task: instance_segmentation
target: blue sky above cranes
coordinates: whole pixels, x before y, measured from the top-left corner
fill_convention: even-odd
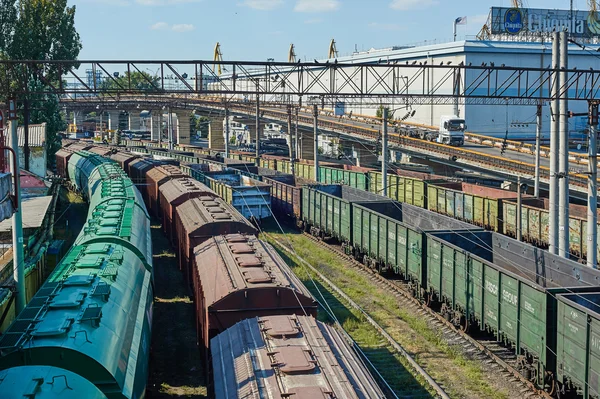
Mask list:
[[[79,59],[212,59],[215,42],[220,41],[224,60],[265,60],[271,57],[278,61],[286,61],[290,43],[294,43],[298,57],[309,60],[326,58],[330,39],[335,38],[340,55],[348,55],[354,51],[403,45],[451,41],[453,20],[457,17],[467,16],[467,24],[458,26],[458,39],[473,38],[484,23],[491,6],[510,6],[511,0],[482,1],[477,0],[195,0],[69,0],[77,6],[76,24],[84,45]],[[569,9],[569,0],[525,0],[526,7]],[[575,9],[587,9],[587,0],[574,0]]]

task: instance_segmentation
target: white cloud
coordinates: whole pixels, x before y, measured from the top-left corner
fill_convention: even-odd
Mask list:
[[[165,22],[158,22],[150,26],[150,29],[155,30],[171,30],[177,32],[188,32],[194,30],[195,28],[193,24],[176,24],[172,25],[172,26]]]
[[[304,21],[305,24],[318,24],[323,22],[323,20],[319,18],[312,18],[314,19],[309,19]]]
[[[440,3],[436,0],[393,0],[390,4],[390,8],[397,10],[402,10],[421,9],[429,7]]]
[[[180,4],[193,3],[198,3],[203,1],[205,0],[135,0],[136,3],[145,6],[163,6]]]
[[[108,6],[126,6],[130,5],[130,2],[126,0],[84,0],[84,3],[93,3],[100,4]]]
[[[271,10],[277,8],[283,4],[283,0],[244,0],[240,5],[259,10]]]
[[[195,28],[193,24],[176,24],[172,26],[172,30],[178,32],[188,32],[194,30],[194,28]]]
[[[294,11],[299,12],[323,12],[334,11],[338,9],[341,4],[339,0],[297,0]]]
[[[168,29],[169,25],[165,22],[157,22],[150,27],[150,29],[155,30],[163,30]]]
[[[402,30],[405,28],[404,27],[398,24],[389,23],[385,23],[373,22],[368,25],[370,28],[389,31],[395,31]]]

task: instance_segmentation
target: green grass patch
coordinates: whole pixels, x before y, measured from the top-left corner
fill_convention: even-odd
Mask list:
[[[475,393],[477,397],[504,399],[508,396],[491,386],[478,362],[467,359],[459,349],[448,344],[441,334],[430,327],[425,319],[406,310],[399,308],[396,298],[388,292],[378,287],[367,277],[355,269],[348,267],[345,261],[333,252],[316,245],[309,239],[300,234],[286,234],[269,232],[274,238],[287,245],[291,245],[295,252],[329,278],[349,296],[362,307],[403,346],[419,361],[427,363],[427,368],[434,377],[445,384],[448,394],[454,397],[464,397]],[[357,342],[371,349],[381,344],[381,336],[372,328],[373,332],[358,327],[361,323],[361,317],[355,314],[353,318],[346,318],[342,325]],[[305,279],[310,275],[307,268],[298,265],[295,259],[288,259],[294,271],[312,292],[310,280]],[[427,361],[427,352],[430,356],[446,357],[446,366],[455,370],[446,370],[442,364],[436,365],[436,361]],[[264,238],[277,248],[277,244],[265,236]],[[312,293],[320,300],[318,294]],[[409,327],[410,331],[402,326]]]

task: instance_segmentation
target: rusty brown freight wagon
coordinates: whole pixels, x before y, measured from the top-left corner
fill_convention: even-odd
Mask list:
[[[128,172],[129,168],[129,164],[134,160],[139,158],[140,157],[129,152],[118,151],[120,152],[115,152],[110,155],[110,159],[111,159],[117,162],[126,173]]]
[[[175,233],[177,235],[179,268],[184,272],[185,278],[189,281],[191,267],[190,266],[194,248],[205,241],[218,235],[237,233],[258,235],[258,230],[232,206],[218,197],[213,198],[193,198],[183,203],[176,208]]]
[[[69,178],[68,173],[68,162],[73,153],[70,149],[62,148],[57,151],[55,155],[56,159],[56,171],[57,175],[63,178],[67,179]]]
[[[215,192],[203,184],[194,179],[184,178],[170,180],[159,187],[163,230],[172,244],[177,248],[177,236],[175,233],[175,218],[176,208],[184,202],[190,199],[199,197],[205,200],[210,200],[216,196]]]
[[[173,165],[160,165],[146,171],[146,179],[148,198],[147,207],[150,214],[160,218],[160,206],[159,187],[170,180],[189,176],[183,173],[180,168]]]
[[[277,253],[272,246],[251,235],[234,234],[223,236],[216,236],[195,247],[193,254],[193,281],[197,323],[198,341],[206,349],[211,338],[240,321],[248,318],[273,315],[311,315],[316,317],[317,303],[308,290],[294,274],[289,267]]]

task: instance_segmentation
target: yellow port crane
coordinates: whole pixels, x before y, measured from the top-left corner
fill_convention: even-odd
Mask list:
[[[218,41],[214,49],[214,61],[217,62],[221,62],[223,61],[221,49],[220,44]],[[219,75],[223,74],[222,73],[222,68],[220,63],[213,65],[213,74],[215,71],[215,66]]]
[[[329,46],[328,59],[337,58],[338,56],[338,51],[336,47],[336,44],[335,39],[332,39]]]
[[[293,42],[290,46],[288,54],[288,62],[293,63],[297,62],[294,43],[293,45]]]

